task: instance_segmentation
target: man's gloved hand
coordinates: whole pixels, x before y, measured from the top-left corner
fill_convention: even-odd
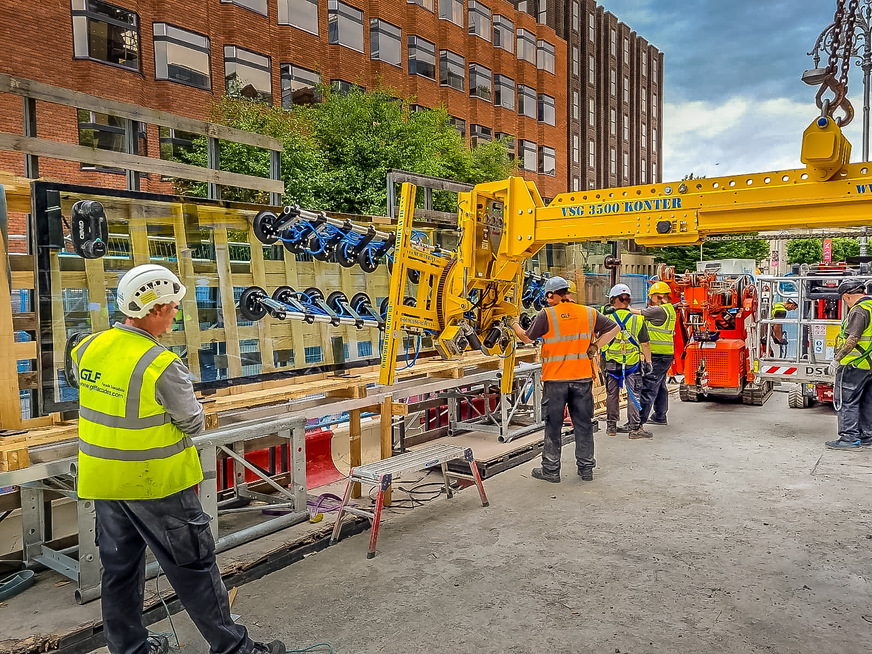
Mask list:
[[[641,364],[641,368],[642,376],[648,376],[653,374],[653,366],[652,362],[643,360]]]
[[[834,360],[827,366],[826,371],[826,375],[835,375],[840,365],[837,361]]]

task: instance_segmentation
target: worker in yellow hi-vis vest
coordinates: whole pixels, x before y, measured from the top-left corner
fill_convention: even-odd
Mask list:
[[[835,374],[834,397],[834,407],[837,411],[839,439],[824,443],[828,448],[841,450],[872,446],[872,299],[863,280],[850,277],[839,284],[838,293],[849,309],[843,321],[842,328],[836,343],[837,347],[831,366]]]
[[[658,281],[651,285],[648,291],[649,306],[643,309],[629,308],[630,312],[642,316],[648,329],[653,370],[642,378],[642,387],[640,393],[640,422],[643,427],[647,424],[667,425],[668,393],[666,382],[667,375],[674,358],[674,337],[677,321],[676,311],[671,302],[671,288],[666,282]]]
[[[80,416],[77,491],[79,498],[95,500],[97,540],[102,564],[102,615],[107,645],[112,654],[161,654],[170,650],[167,637],[149,634],[142,621],[146,545],[152,552],[213,654],[286,653],[282,642],[256,643],[249,638],[246,628],[235,623],[230,614],[228,596],[216,563],[214,540],[195,488],[203,478],[199,457],[191,439],[205,428],[204,411],[196,398],[187,368],[175,354],[158,343],[159,336],[170,331],[186,289],[171,270],[152,264],[134,267],[121,278],[116,296],[119,309],[127,319],[85,339],[73,351],[74,372],[79,383]]]

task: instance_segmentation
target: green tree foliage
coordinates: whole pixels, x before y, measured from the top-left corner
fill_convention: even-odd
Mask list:
[[[768,242],[761,239],[748,240],[707,242],[703,244],[701,257],[699,246],[671,246],[660,248],[649,248],[647,252],[654,254],[656,262],[674,266],[677,272],[683,272],[687,270],[695,270],[697,262],[703,260],[738,259],[752,259],[758,262],[767,257],[770,253]]]
[[[809,264],[823,262],[823,239],[806,238],[804,239],[792,239],[787,243],[788,263],[793,264],[800,264],[805,263]],[[836,262],[845,261],[848,257],[859,256],[859,239],[841,237],[832,239],[832,261]]]
[[[386,176],[388,169],[403,169],[417,173],[475,183],[506,178],[515,171],[508,144],[503,141],[490,142],[471,149],[450,122],[445,108],[412,112],[409,100],[399,101],[386,90],[334,92],[327,86],[320,88],[322,102],[308,106],[295,106],[291,111],[241,98],[224,97],[214,105],[210,120],[229,126],[275,137],[283,141],[282,174],[285,185],[284,204],[298,204],[306,208],[363,214],[384,215],[387,207]],[[269,153],[256,148],[220,142],[221,170],[266,177],[269,173]],[[266,202],[266,194],[242,189],[225,189],[225,199]],[[187,162],[205,166],[207,158],[205,139],[197,139],[192,150],[182,156]],[[436,208],[449,211],[455,208],[453,197],[436,193],[433,198]],[[178,191],[191,195],[206,195],[206,184],[182,183]]]

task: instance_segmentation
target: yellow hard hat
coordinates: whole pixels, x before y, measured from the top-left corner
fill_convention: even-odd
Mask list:
[[[576,287],[575,283],[570,280],[569,281],[569,287],[568,289],[570,293],[574,294],[576,291]]]
[[[649,297],[655,294],[671,294],[671,287],[665,282],[661,281],[657,281],[651,285],[648,291],[648,295]]]

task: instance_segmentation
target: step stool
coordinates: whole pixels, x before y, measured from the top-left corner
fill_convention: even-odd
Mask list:
[[[441,468],[448,498],[452,498],[454,494],[450,484],[450,478],[459,478],[473,481],[477,485],[483,508],[489,504],[471,448],[442,444],[419,450],[412,451],[370,464],[353,467],[344,494],[334,526],[330,541],[331,545],[338,541],[343,514],[348,513],[370,519],[372,523],[371,535],[367,558],[374,558],[385,492],[390,488],[394,476],[404,473],[418,471],[437,466]],[[352,488],[355,483],[363,483],[378,486],[374,511],[348,506]],[[469,463],[471,475],[449,472],[447,463],[461,458]]]

